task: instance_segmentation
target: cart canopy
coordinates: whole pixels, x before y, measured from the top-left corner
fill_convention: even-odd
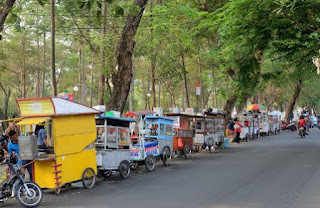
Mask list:
[[[84,105],[69,101],[61,98],[54,97],[50,98],[40,98],[18,99],[16,100],[20,113],[20,117],[41,117],[54,116],[73,115],[94,114],[98,114],[103,113],[95,109],[88,107]]]
[[[40,124],[44,122],[45,122],[51,118],[49,117],[35,117],[33,118],[26,118],[16,124],[19,125],[29,125]]]
[[[156,113],[156,112],[149,110],[144,110],[140,111],[136,111],[128,112],[122,115],[125,117],[133,116],[137,116],[148,115]]]

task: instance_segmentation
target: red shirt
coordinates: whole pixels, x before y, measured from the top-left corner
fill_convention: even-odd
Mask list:
[[[238,129],[235,129],[235,132],[241,133],[241,128]],[[242,127],[241,123],[239,122],[235,123],[240,126],[241,127]]]
[[[305,119],[300,119],[299,122],[298,127],[305,127],[306,126],[306,122]]]

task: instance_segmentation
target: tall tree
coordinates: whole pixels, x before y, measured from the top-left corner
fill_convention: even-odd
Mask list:
[[[123,112],[127,99],[133,74],[132,69],[132,56],[134,52],[135,42],[134,40],[137,30],[148,0],[135,0],[134,5],[136,9],[132,10],[128,15],[125,25],[123,29],[116,53],[118,69],[112,72],[112,77],[113,89],[110,100],[105,107],[109,110],[115,110]]]
[[[7,0],[2,6],[2,8],[0,10],[0,33],[1,33],[4,28],[4,24],[7,17],[15,2],[15,0]],[[0,41],[2,38],[2,37],[0,34]]]

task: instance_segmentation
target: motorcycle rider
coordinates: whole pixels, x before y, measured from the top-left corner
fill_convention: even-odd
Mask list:
[[[307,136],[308,134],[306,131],[306,121],[303,115],[302,114],[299,118],[298,129],[298,133],[300,131],[300,127],[303,127],[306,134]]]

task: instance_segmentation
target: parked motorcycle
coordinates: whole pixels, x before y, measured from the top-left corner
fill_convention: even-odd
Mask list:
[[[286,124],[283,120],[282,125],[282,130],[287,130],[296,131],[297,129],[296,124],[297,123],[293,122]]]
[[[20,172],[20,164],[18,163],[19,159],[16,154],[11,154],[9,158],[5,158],[1,154],[1,161],[5,161],[4,163],[8,165],[6,172],[6,178],[0,185],[0,202],[4,203],[9,197],[15,196],[22,206],[30,208],[38,206],[41,202],[43,197],[43,193],[40,187],[36,183],[28,181],[29,182],[25,181],[24,176]]]
[[[306,132],[304,127],[300,127],[299,130],[299,135],[302,139],[303,138],[306,136]]]

